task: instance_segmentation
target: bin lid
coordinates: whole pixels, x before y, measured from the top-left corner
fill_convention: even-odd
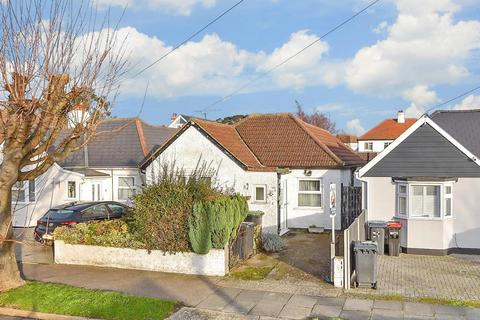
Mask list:
[[[354,251],[360,251],[358,250],[367,251],[377,251],[378,246],[376,241],[355,241],[354,244]]]
[[[387,227],[390,229],[400,229],[402,227],[400,222],[396,221],[391,221],[387,223]]]
[[[387,227],[387,223],[386,221],[378,220],[370,220],[372,221],[368,221],[368,225],[371,229],[371,227],[381,228],[385,228]]]

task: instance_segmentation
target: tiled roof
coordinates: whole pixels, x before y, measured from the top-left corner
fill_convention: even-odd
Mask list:
[[[398,123],[396,119],[387,119],[383,121],[379,124],[368,131],[358,138],[358,140],[393,140],[397,138],[412,125],[418,120],[414,118],[405,118],[405,123]]]
[[[107,168],[138,167],[141,162],[150,151],[167,141],[177,130],[163,126],[154,126],[146,123],[142,120],[137,118],[128,118],[126,119],[109,119],[102,122],[97,126],[97,134],[89,143],[86,147],[73,153],[66,159],[58,164],[65,168],[85,167],[96,168]]]
[[[248,168],[257,169],[264,167],[258,160],[239,135],[234,126],[195,118],[191,118],[193,122],[197,124],[227,151],[231,153],[234,157],[248,167]]]
[[[257,115],[252,115],[234,125],[243,140],[262,164],[268,167],[326,167],[324,168],[360,165],[364,163],[353,151],[348,148],[338,139],[327,131],[318,127],[306,123],[291,114],[259,114]]]
[[[357,136],[349,134],[337,134],[337,138],[341,140],[342,142],[347,143],[356,143],[358,140]]]

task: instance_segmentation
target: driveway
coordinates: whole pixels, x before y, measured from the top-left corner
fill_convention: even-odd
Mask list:
[[[446,299],[471,300],[480,300],[480,261],[477,257],[457,255],[453,256],[430,256],[422,255],[402,254],[398,257],[386,256],[378,256],[378,286],[377,290],[373,290],[366,288],[359,288],[351,290],[354,292],[359,292],[371,294],[390,295],[399,295],[416,298],[427,297]]]
[[[14,228],[14,238],[18,241],[16,244],[16,257],[18,262],[24,263],[45,264],[49,264],[53,263],[53,247],[40,244],[34,240],[33,235],[34,228]]]

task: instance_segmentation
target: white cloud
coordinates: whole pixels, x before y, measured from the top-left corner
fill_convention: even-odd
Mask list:
[[[326,104],[320,105],[314,108],[314,110],[322,113],[325,112],[334,111],[339,110],[343,108],[343,105],[336,103],[328,103]]]
[[[166,12],[170,12],[175,14],[187,16],[191,14],[194,7],[200,5],[207,8],[212,7],[216,5],[216,0],[93,0],[93,5],[99,6],[97,8],[104,9],[110,7],[120,6],[121,7],[139,7],[162,10]]]
[[[373,30],[373,32],[377,34],[381,34],[381,33],[385,32],[388,26],[388,25],[387,21],[381,21]]]
[[[404,91],[419,85],[431,87],[440,84],[453,83],[465,78],[469,73],[466,65],[473,51],[480,48],[480,22],[475,20],[469,21],[454,21],[452,14],[460,8],[448,0],[425,0],[420,6],[417,0],[397,0],[396,4],[399,13],[395,22],[389,27],[386,39],[379,41],[373,45],[360,49],[349,63],[346,73],[346,82],[349,88],[357,92],[380,96],[401,96]]]
[[[360,119],[356,118],[347,122],[346,126],[349,131],[356,135],[360,135],[364,133],[366,131],[362,125],[361,124]]]
[[[480,109],[480,95],[470,95],[468,96],[462,100],[462,102],[454,106],[453,109],[458,110],[465,110]]]
[[[191,95],[224,95],[237,89],[250,80],[255,78],[290,55],[296,52],[317,37],[304,30],[292,34],[286,43],[269,53],[262,51],[249,51],[239,48],[236,44],[223,40],[216,34],[207,34],[201,40],[188,42],[163,60],[157,63],[137,77],[125,80],[121,89],[122,95],[143,95],[147,81],[149,82],[149,95],[160,97],[171,97]],[[328,49],[328,45],[321,41],[316,47],[306,52],[266,77],[268,81],[255,83],[241,92],[291,88],[297,89],[321,83],[329,85],[338,80],[342,73],[336,70],[343,70],[341,63],[335,63],[323,65],[322,56]],[[130,64],[136,66],[133,74],[173,48],[166,44],[160,39],[146,35],[131,27],[126,27],[117,30],[119,39],[127,38],[125,45],[117,48],[125,50],[130,53],[129,60]]]
[[[412,102],[405,112],[408,117],[420,117],[426,111],[424,107],[430,107],[434,103],[439,101],[439,100],[435,91],[431,90],[426,86],[422,85],[418,85],[406,90],[402,94],[403,98]]]
[[[273,73],[273,79],[274,83],[283,88],[288,87],[302,88],[307,85],[317,84],[320,82],[335,82],[331,73],[323,73],[324,69],[320,65],[322,57],[328,52],[329,48],[328,44],[323,41],[319,41],[307,50],[303,52],[296,57],[280,67]],[[291,35],[289,41],[273,51],[271,54],[265,56],[264,62],[259,65],[257,71],[264,72],[274,67],[303,48],[317,39],[316,35],[308,33],[308,30],[301,30]]]

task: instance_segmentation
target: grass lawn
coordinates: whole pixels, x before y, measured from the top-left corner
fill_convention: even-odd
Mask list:
[[[170,315],[174,310],[175,302],[162,300],[154,298],[142,297],[127,295],[115,292],[98,290],[93,290],[58,284],[38,282],[28,282],[26,285],[0,294],[0,306],[32,311],[86,317],[102,319],[147,319],[151,320],[163,319]]]

